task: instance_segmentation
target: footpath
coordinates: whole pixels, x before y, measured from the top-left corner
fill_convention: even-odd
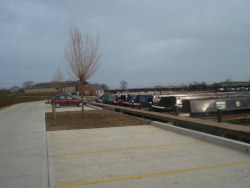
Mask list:
[[[28,103],[18,104],[0,111],[0,187],[9,188],[34,188],[32,187],[41,188],[48,188],[48,173],[47,150],[45,122],[45,107],[44,102],[32,102]]]

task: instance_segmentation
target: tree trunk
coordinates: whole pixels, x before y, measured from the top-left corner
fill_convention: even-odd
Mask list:
[[[82,107],[82,113],[84,116],[84,111],[83,98],[83,94],[84,90],[83,92],[84,85],[84,81],[82,81],[81,86],[81,93]]]
[[[53,119],[55,120],[56,118],[56,114],[55,103],[53,103],[52,106]]]

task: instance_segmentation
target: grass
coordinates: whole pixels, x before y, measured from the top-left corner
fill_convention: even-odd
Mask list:
[[[0,98],[4,98],[8,97],[8,96],[4,94],[0,94]]]

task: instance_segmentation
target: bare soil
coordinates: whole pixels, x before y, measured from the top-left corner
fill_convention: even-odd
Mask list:
[[[85,111],[83,116],[82,111],[61,112],[57,112],[56,115],[56,120],[53,119],[53,115],[50,111],[45,114],[46,123],[46,127],[47,131],[69,130],[80,129],[102,128],[105,127],[115,127],[126,126],[143,125],[150,124],[149,122],[120,114],[103,110],[93,110],[89,111]]]

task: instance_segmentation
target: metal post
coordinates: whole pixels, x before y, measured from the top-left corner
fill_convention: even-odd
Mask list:
[[[152,102],[150,100],[149,105],[149,110],[152,111]]]
[[[175,115],[178,116],[179,114],[178,104],[177,106],[176,104],[175,109]]]
[[[217,116],[218,114],[217,118],[218,117],[217,119],[219,124],[220,123],[222,122],[222,109],[218,109],[217,113],[218,112]]]
[[[55,103],[53,103],[52,106],[53,119],[55,120],[56,118],[56,112],[55,107]]]

